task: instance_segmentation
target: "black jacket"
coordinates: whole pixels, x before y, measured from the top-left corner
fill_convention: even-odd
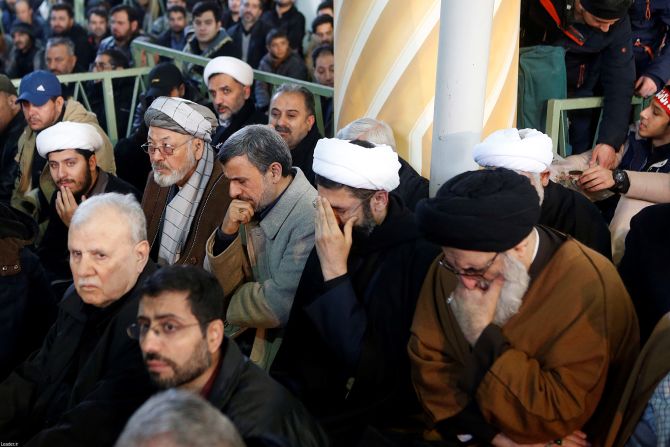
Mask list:
[[[252,68],[257,69],[262,58],[267,52],[265,40],[266,36],[270,29],[267,24],[259,19],[249,32],[250,38],[246,61]],[[242,60],[242,43],[243,37],[246,33],[241,22],[238,22],[227,29],[228,34],[233,38],[232,47],[234,56]]]
[[[59,313],[41,348],[15,370],[0,386],[0,440],[16,442],[23,446],[71,447],[76,446],[112,446],[131,414],[155,391],[145,367],[138,343],[127,336],[126,328],[136,320],[139,300],[136,286],[155,270],[155,265],[149,262],[133,288],[117,301],[104,308],[97,308],[83,303],[73,286],[68,290],[59,305]]]
[[[544,200],[542,204],[539,224],[551,227],[561,232],[572,236],[579,241],[600,253],[608,259],[612,259],[611,246],[611,238],[609,229],[597,207],[589,200],[581,194],[550,181],[548,186],[544,188]]]
[[[300,168],[303,172],[310,183],[315,187],[315,174],[312,167],[314,151],[316,144],[322,137],[317,128],[316,124],[314,124],[303,140],[301,140],[295,148],[291,150],[292,161],[292,165]]]
[[[348,260],[348,273],[325,283],[316,249],[311,252],[298,287],[281,346],[271,368],[271,374],[296,394],[322,423],[327,432],[336,440],[335,445],[354,445],[367,425],[390,427],[405,422],[408,414],[420,412],[411,384],[407,345],[416,302],[427,271],[440,249],[421,238],[412,213],[391,193],[387,218],[366,237],[356,233]]]
[[[670,220],[670,204],[659,204],[645,208],[631,219],[630,230],[626,237],[625,252],[619,267],[619,272],[633,302],[639,321],[641,342],[646,341],[662,316],[670,311],[670,298],[668,294],[668,280],[670,276],[670,264],[667,257],[670,252],[670,239],[668,232],[667,224]]]
[[[421,199],[428,198],[429,194],[429,180],[423,177],[418,173],[414,169],[410,164],[400,157],[398,157],[401,167],[399,170],[399,178],[400,182],[398,187],[393,192],[399,196],[410,210],[414,211],[416,205]]]
[[[526,46],[542,44],[565,47],[566,51],[567,84],[569,97],[604,96],[603,115],[596,143],[606,143],[618,150],[624,141],[628,127],[635,77],[635,65],[631,41],[632,37],[630,19],[627,15],[610,27],[609,32],[605,33],[581,23],[576,23],[571,14],[574,9],[574,0],[552,0],[543,2],[554,7],[558,21],[553,19],[547,9],[543,7],[540,0],[524,0],[522,7],[521,29],[522,27],[521,45]]]
[[[0,380],[4,380],[7,375],[32,352],[40,346],[44,337],[56,318],[56,301],[51,292],[46,276],[37,256],[31,250],[33,242],[38,233],[37,224],[28,216],[0,202]]]
[[[18,150],[18,141],[26,126],[26,122],[23,114],[20,110],[7,126],[0,136],[0,202],[8,203],[10,202],[16,179],[18,176],[18,163],[14,160]]]
[[[118,139],[125,138],[128,130],[128,121],[130,116],[134,85],[134,79],[130,78],[118,78],[112,80],[114,95],[114,105]],[[99,124],[106,134],[108,134],[107,123],[102,82],[97,83],[90,81],[86,83],[86,91],[88,96],[91,112],[96,114]]]
[[[225,128],[221,126],[217,127],[217,128],[212,139],[212,146],[217,149],[234,133],[247,125],[258,124],[267,124],[268,120],[267,116],[264,113],[257,111],[254,105],[253,96],[250,96],[245,102],[242,108],[239,112],[232,116],[229,126]]]
[[[289,42],[292,49],[298,52],[299,55],[303,56],[303,49],[302,44],[305,32],[305,16],[294,6],[280,17],[277,13],[275,8],[263,13],[261,19],[266,25],[267,29],[277,28],[281,28],[287,33]]]
[[[232,420],[244,439],[277,439],[281,445],[300,447],[320,447],[329,445],[327,439],[322,430],[305,409],[289,392],[271,378],[262,370],[241,353],[235,342],[225,339],[222,348],[222,358],[220,368],[207,399],[213,405]]]

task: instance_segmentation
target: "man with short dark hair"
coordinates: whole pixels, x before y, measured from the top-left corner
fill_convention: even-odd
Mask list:
[[[97,52],[101,41],[105,38],[109,36],[109,32],[107,11],[101,7],[97,7],[90,9],[87,15],[88,23],[88,35],[89,43],[93,49]]]
[[[266,23],[267,29],[282,29],[288,36],[290,47],[296,51],[301,57],[303,54],[303,48],[302,44],[305,33],[305,16],[296,8],[294,0],[275,0],[273,8],[262,15],[261,20]]]
[[[184,99],[161,96],[154,100],[144,116],[145,122],[149,129],[147,143],[142,146],[151,161],[152,171],[147,181],[142,200],[143,208],[147,217],[149,237],[151,241],[151,257],[161,265],[181,264],[202,265],[205,260],[205,244],[209,236],[218,226],[221,214],[225,213],[229,205],[228,184],[220,164],[216,163],[214,150],[211,145],[212,135],[217,125],[216,118],[209,108]]]
[[[334,86],[334,48],[330,45],[323,45],[314,49],[311,55],[311,60],[313,69],[312,76],[314,81],[319,84],[333,88]],[[326,137],[333,136],[333,120],[334,116],[333,101],[332,97],[328,98],[321,95],[320,99],[324,122],[324,132]]]
[[[311,30],[317,44],[317,46],[328,44],[333,45],[334,39],[334,21],[332,16],[326,14],[318,16],[313,20]]]
[[[391,147],[358,140],[320,139],[314,153],[314,169],[319,196],[316,201],[315,244],[302,274],[280,349],[271,370],[272,375],[297,395],[320,421],[336,445],[358,445],[366,427],[385,428],[406,426],[418,406],[411,385],[409,360],[406,349],[415,305],[426,273],[438,250],[437,246],[427,243],[420,234],[412,214],[392,191],[399,185],[399,158]]]
[[[73,42],[77,59],[77,72],[85,72],[88,68],[89,64],[93,61],[95,53],[92,46],[88,43],[88,36],[86,30],[74,21],[74,13],[72,7],[67,3],[57,3],[51,6],[49,17],[49,22],[51,33],[50,37],[59,37],[68,38]]]
[[[184,48],[186,39],[185,34],[185,30],[187,23],[187,13],[185,8],[178,5],[170,7],[167,11],[168,23],[168,29],[163,32],[157,39],[156,43],[160,45],[180,51]]]
[[[264,368],[269,368],[281,340],[281,328],[286,324],[300,276],[314,241],[313,201],[317,194],[299,168],[291,166],[291,152],[283,139],[266,125],[250,125],[241,129],[226,140],[219,152],[219,159],[230,184],[231,202],[220,226],[212,234],[207,243],[208,263],[230,299],[226,314],[229,335],[247,327],[255,337],[250,355],[252,360]]]
[[[334,8],[333,1],[331,0],[323,0],[325,1],[320,2],[316,9],[317,16],[319,15],[328,14],[326,15],[334,16]]]
[[[239,59],[227,56],[221,56],[211,60],[206,66],[204,72],[204,79],[214,108],[218,115],[219,126],[213,137],[213,145],[216,147],[224,142],[231,135],[246,125],[263,123],[266,119],[265,114],[256,110],[251,93],[251,87],[253,83],[253,71],[250,65]]]
[[[46,71],[36,71],[22,79],[17,100],[21,107],[28,125],[18,141],[18,152],[16,158],[19,168],[12,199],[12,205],[32,215],[39,222],[45,221],[46,216],[44,212],[57,188],[47,169],[43,169],[47,161],[39,156],[35,148],[36,137],[39,132],[61,121],[71,121],[92,124],[103,140],[103,146],[96,157],[99,166],[111,175],[116,173],[113,150],[110,140],[100,127],[94,114],[85,110],[79,102],[63,98],[60,83],[54,74]]]
[[[231,419],[244,439],[255,438],[282,439],[290,445],[314,447],[328,445],[325,435],[298,401],[240,352],[235,342],[224,336],[224,293],[216,278],[204,270],[190,266],[169,266],[158,271],[144,283],[136,323],[129,328],[129,335],[138,339],[150,377],[161,388],[178,388],[199,394]]]
[[[109,20],[111,31],[111,35],[101,41],[98,50],[98,52],[108,49],[116,49],[124,53],[132,66],[134,65],[131,51],[130,50],[130,45],[133,40],[140,35],[140,25],[137,11],[132,6],[126,5],[117,5],[110,10],[109,15]]]
[[[190,54],[193,54],[212,59],[219,56],[234,56],[234,52],[232,44],[232,39],[221,25],[221,8],[217,2],[210,0],[205,0],[197,3],[193,8],[192,13],[193,19],[192,23],[193,27],[192,33],[187,36],[186,44],[183,51]],[[185,77],[195,86],[200,86],[204,82],[202,81],[203,67],[192,64],[185,64],[183,71]]]
[[[163,14],[154,21],[151,26],[150,35],[155,36],[159,36],[161,35],[170,28],[169,20],[169,16],[167,14]],[[167,0],[166,5],[165,3],[166,12],[170,13],[169,12],[173,7],[178,6],[182,8],[186,11],[186,23],[191,23],[191,15],[189,9],[185,0]]]
[[[623,388],[639,350],[637,321],[632,303],[611,261],[566,235],[537,224],[541,212],[538,194],[528,179],[506,168],[465,172],[444,183],[435,197],[420,202],[416,210],[418,226],[427,239],[442,247],[442,253],[429,270],[417,303],[409,346],[413,381],[417,395],[428,417],[428,426],[450,443],[465,438],[475,443],[498,445],[531,444],[602,445]]]
[[[39,256],[51,282],[60,281],[59,289],[63,291],[70,285],[72,274],[69,268],[69,253],[67,247],[67,234],[72,216],[81,202],[95,195],[107,192],[117,192],[123,194],[131,193],[139,200],[139,192],[130,185],[100,169],[97,165],[96,154],[103,147],[103,140],[91,124],[64,121],[42,130],[36,137],[36,147],[40,156],[47,159],[47,166],[52,178],[58,189],[49,206],[49,222],[38,250]]]
[[[269,30],[266,23],[260,20],[263,13],[263,6],[261,0],[242,0],[240,8],[240,20],[234,25],[227,30],[233,40],[232,44],[234,48],[235,57],[239,58],[246,62],[253,68],[258,68],[261,59],[267,52],[265,39]]]
[[[139,299],[137,288],[156,267],[148,259],[149,245],[146,239],[146,224],[142,210],[134,197],[115,193],[107,193],[94,196],[81,203],[72,218],[68,235],[68,246],[74,283],[59,303],[59,315],[39,350],[10,374],[0,385],[0,438],[24,445],[73,446],[95,445],[108,447],[121,432],[127,419],[155,390],[145,369],[137,344],[128,338],[125,330],[136,318]]]
[[[286,142],[291,152],[293,165],[301,169],[311,184],[315,184],[314,173],[312,169],[314,148],[321,136],[315,124],[316,120],[314,112],[314,97],[306,88],[293,84],[283,84],[277,89],[270,105],[269,116],[269,123],[280,135]]]

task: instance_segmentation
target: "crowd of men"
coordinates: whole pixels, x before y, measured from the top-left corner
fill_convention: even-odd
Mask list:
[[[333,107],[300,84],[286,83],[273,90],[255,78],[254,68],[333,86],[333,5],[323,1],[306,40],[306,21],[291,0],[206,2],[167,1],[165,15],[156,14],[149,2],[88,5],[88,31],[75,23],[68,3],[51,4],[46,21],[36,1],[20,0],[3,4],[3,27],[12,29],[14,45],[0,85],[0,444],[39,446],[457,446],[652,446],[670,443],[669,297],[666,291],[665,224],[670,217],[670,86],[664,69],[665,45],[633,44],[629,26],[638,14],[664,25],[666,10],[648,1],[644,10],[630,0],[529,1],[528,18],[551,18],[543,37],[573,36],[565,57],[599,57],[589,88],[605,89],[605,120],[595,145],[565,160],[555,161],[550,137],[535,129],[499,129],[475,146],[472,156],[481,169],[450,178],[429,198],[428,181],[397,153],[393,128],[369,116],[334,127],[326,112]],[[126,125],[116,146],[109,140],[101,85],[91,82],[87,107],[72,98],[73,87],[55,76],[84,70],[122,70],[133,65],[128,44],[138,37],[211,59],[204,67],[160,61],[149,73],[147,87],[134,111],[128,80],[115,79],[117,125]],[[633,127],[613,116],[621,111],[607,95],[635,92],[650,98]],[[635,72],[633,45],[654,56]],[[316,125],[318,105],[325,114],[325,136]],[[616,220],[625,222],[624,238],[612,228]],[[569,170],[568,182],[554,173]],[[613,66],[626,76],[606,74]],[[17,91],[11,73],[22,78]],[[593,203],[604,190],[610,198]]]

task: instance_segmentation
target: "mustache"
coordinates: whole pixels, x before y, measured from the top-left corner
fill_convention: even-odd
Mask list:
[[[77,286],[79,287],[90,286],[94,286],[99,287],[99,285],[98,281],[94,279],[90,279],[82,278],[77,281]]]
[[[174,369],[178,366],[177,365],[176,363],[170,359],[160,355],[156,353],[146,353],[144,356],[145,363],[151,361],[160,361],[167,364]]]
[[[276,126],[274,127],[277,132],[287,133],[291,133],[291,130],[287,127],[278,125],[274,125]]]
[[[166,163],[160,162],[153,162],[152,161],[151,166],[153,170],[161,169],[170,170],[170,168]]]

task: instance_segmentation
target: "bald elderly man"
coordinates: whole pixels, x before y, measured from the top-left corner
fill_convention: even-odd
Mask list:
[[[131,193],[139,200],[140,194],[133,186],[101,169],[98,165],[96,154],[102,149],[104,142],[96,128],[90,124],[66,121],[61,121],[41,131],[36,138],[36,147],[39,155],[47,160],[47,167],[53,181],[58,189],[49,206],[49,222],[38,250],[40,258],[50,280],[59,282],[58,292],[64,292],[71,282],[72,274],[69,265],[69,252],[67,247],[68,229],[72,216],[82,201],[95,195],[108,192],[117,192],[123,194]]]
[[[612,262],[570,237],[538,224],[541,211],[536,191],[527,178],[509,170],[501,168],[463,173],[444,184],[434,198],[420,202],[416,211],[419,227],[426,238],[442,247],[442,253],[429,270],[418,301],[409,346],[414,386],[432,427],[445,439],[470,439],[478,443],[504,447],[516,444],[553,443],[575,446],[601,445],[612,419],[619,396],[638,353],[638,325],[632,304]]]
[[[142,146],[151,161],[152,171],[149,176],[142,200],[142,206],[147,218],[148,236],[151,246],[151,259],[163,265],[182,264],[203,265],[205,257],[205,245],[208,238],[217,228],[230,203],[229,184],[220,165],[215,159],[215,152],[211,145],[217,121],[212,111],[206,107],[181,98],[159,97],[152,102],[144,117],[148,129],[148,142]]]
[[[404,425],[418,405],[411,387],[409,361],[406,349],[412,317],[421,285],[430,264],[438,252],[437,246],[428,243],[419,232],[411,212],[394,192],[399,184],[399,158],[391,147],[360,140],[320,139],[316,145],[313,164],[319,196],[316,203],[316,245],[309,256],[298,287],[281,348],[270,373],[290,388],[318,418],[336,445],[357,445],[367,426],[382,428]]]
[[[251,87],[253,83],[253,69],[249,64],[237,58],[228,56],[220,56],[213,59],[205,66],[203,78],[208,90],[211,101],[218,116],[218,127],[212,138],[212,146],[217,147],[223,143],[234,133],[246,125],[255,124],[261,124],[267,122],[267,117],[261,112],[257,111],[251,93]]]
[[[539,224],[548,226],[570,235],[579,241],[607,257],[612,259],[610,232],[598,208],[589,200],[580,193],[566,188],[550,180],[550,168],[553,157],[552,140],[545,134],[534,129],[519,129],[512,128],[495,131],[482,142],[475,146],[473,156],[476,163],[485,168],[506,168],[528,177],[540,197],[541,209]]]

